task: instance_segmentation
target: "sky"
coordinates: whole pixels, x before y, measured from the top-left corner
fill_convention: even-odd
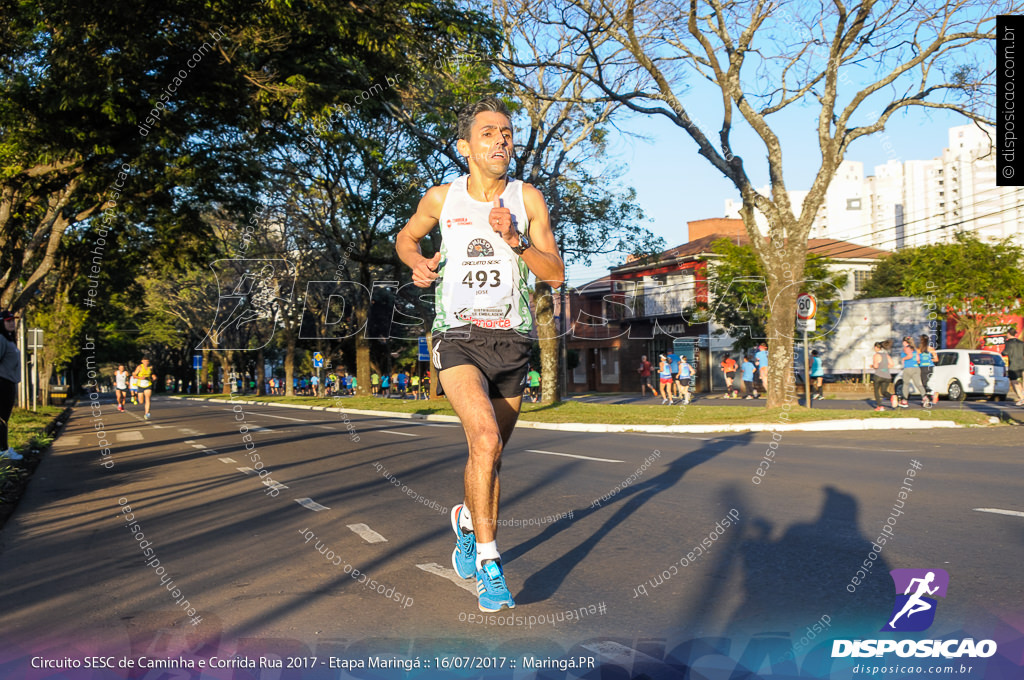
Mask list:
[[[660,116],[634,116],[620,122],[619,126],[624,132],[646,136],[646,140],[620,134],[611,146],[613,155],[627,168],[620,184],[636,188],[639,204],[651,220],[645,226],[665,240],[666,248],[687,242],[687,221],[724,216],[725,199],[739,200],[738,193],[730,182],[702,156],[697,155],[697,146],[685,132]],[[863,162],[865,176],[872,175],[874,167],[892,160],[926,160],[939,157],[948,143],[948,128],[970,122],[965,117],[943,111],[912,110],[904,114],[896,113],[883,132],[853,142],[845,159]],[[784,177],[789,190],[808,190],[820,163],[817,147],[816,124],[813,109],[805,108],[779,119],[776,130],[782,141],[784,157]],[[756,188],[768,184],[768,174],[763,171],[764,146],[741,133],[735,136],[750,143],[733,144],[751,175]],[[574,287],[605,275],[609,264],[619,264],[623,258],[614,256],[595,257],[591,267],[580,264],[568,264],[568,282]],[[708,111],[706,120],[714,122],[713,112]]]

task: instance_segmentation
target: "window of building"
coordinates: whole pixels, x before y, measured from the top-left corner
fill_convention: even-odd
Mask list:
[[[871,276],[871,271],[854,271],[854,290],[855,294],[862,292]]]

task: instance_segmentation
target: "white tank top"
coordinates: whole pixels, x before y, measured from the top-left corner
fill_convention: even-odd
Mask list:
[[[515,330],[527,334],[533,325],[529,306],[528,267],[490,225],[488,220],[493,204],[472,199],[467,190],[468,176],[461,176],[450,184],[440,215],[440,226],[442,235],[440,279],[435,291],[435,318],[432,330],[437,332],[472,324],[485,328]],[[510,179],[501,196],[503,206],[510,209],[514,223],[521,233],[527,233],[528,221],[522,193],[523,182]]]
[[[115,372],[115,388],[121,390],[127,389],[127,380],[129,375],[127,371],[122,372]]]

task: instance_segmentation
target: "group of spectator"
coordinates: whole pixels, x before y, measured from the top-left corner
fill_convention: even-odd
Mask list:
[[[429,398],[429,388],[430,374],[428,370],[424,376],[413,374],[407,369],[400,369],[388,374],[381,375],[374,371],[371,375],[371,395],[386,398],[396,397],[402,399],[409,397],[416,400]]]

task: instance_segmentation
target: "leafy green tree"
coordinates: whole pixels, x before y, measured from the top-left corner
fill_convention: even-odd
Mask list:
[[[983,328],[994,323],[1000,315],[1008,313],[1020,314],[1024,309],[1024,249],[1009,239],[998,242],[985,242],[969,232],[956,233],[952,242],[905,248],[878,261],[859,298],[899,296],[917,297],[935,305],[940,313],[949,313],[954,317],[957,329],[964,334],[958,346],[965,348],[977,348]]]
[[[709,302],[696,305],[687,315],[695,321],[713,320],[721,329],[718,333],[727,333],[736,339],[734,347],[741,350],[752,348],[765,339],[769,320],[778,301],[768,299],[765,270],[753,247],[722,238],[712,244],[713,257],[703,258],[708,264]],[[815,322],[819,331],[828,327],[831,316],[838,313],[841,302],[834,292],[847,284],[848,274],[836,271],[834,260],[808,252],[806,256],[804,280],[797,293],[812,293],[819,301]]]
[[[63,370],[67,365],[80,351],[82,331],[86,320],[86,312],[70,302],[64,291],[45,303],[34,305],[28,318],[29,327],[42,329],[43,333],[43,347],[37,359],[39,363],[39,384],[41,391],[39,398],[41,405],[49,405],[49,383],[54,372]]]
[[[370,7],[338,0],[282,1],[214,0],[148,4],[143,11],[127,0],[38,1],[4,4],[0,47],[0,306],[21,310],[56,265],[61,242],[73,228],[88,229],[94,245],[109,237],[116,215],[130,214],[150,241],[149,256],[179,260],[201,253],[205,227],[201,215],[212,202],[241,211],[254,203],[263,174],[261,154],[288,134],[292,117],[333,114],[363,95],[371,97],[415,79],[416,64],[450,51],[488,21],[482,15],[446,1],[383,0]]]

